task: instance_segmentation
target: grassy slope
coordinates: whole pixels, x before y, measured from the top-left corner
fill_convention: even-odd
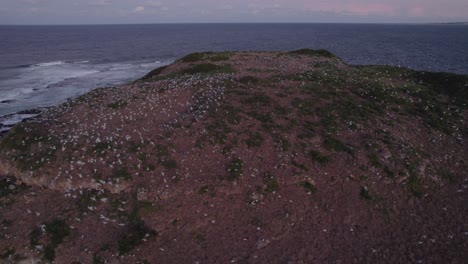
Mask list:
[[[389,66],[349,66],[327,51],[301,50],[287,53],[199,53],[188,55],[172,65],[154,70],[125,90],[97,90],[63,106],[51,116],[91,112],[128,117],[133,110],[143,109],[149,98],[172,98],[172,93],[191,93],[190,107],[163,122],[157,133],[143,132],[153,124],[145,118],[134,123],[130,117],[122,124],[116,139],[105,141],[106,135],[80,135],[76,126],[84,118],[64,126],[58,121],[21,123],[0,142],[2,161],[18,169],[24,182],[28,182],[29,175],[45,179],[43,183],[48,184],[57,171],[78,177],[77,172],[61,169],[76,165],[80,155],[89,159],[104,160],[102,164],[113,164],[113,169],[86,164],[80,169],[83,176],[77,183],[113,191],[112,186],[120,182],[128,184],[124,193],[108,194],[109,199],[128,200],[127,214],[114,216],[129,223],[115,248],[125,255],[139,246],[147,234],[158,245],[156,229],[165,229],[155,216],[171,217],[174,213],[168,209],[179,203],[182,208],[191,203],[182,197],[174,198],[178,193],[193,191],[208,203],[211,199],[235,199],[235,204],[255,205],[263,204],[272,211],[274,206],[268,198],[278,193],[292,199],[314,195],[319,203],[339,204],[336,197],[345,197],[354,191],[356,195],[349,199],[359,208],[368,208],[381,218],[391,217],[393,209],[403,210],[407,199],[425,199],[440,188],[461,182],[466,167],[455,152],[465,153],[467,89],[468,77],[454,74],[422,72]],[[188,228],[194,239],[202,248],[211,231]],[[78,212],[86,212],[95,199],[87,199],[87,191],[76,206]],[[138,189],[157,189],[144,199],[136,199]],[[259,60],[258,67],[241,67],[243,60]],[[172,187],[163,199],[160,190],[169,181]],[[101,205],[101,211],[118,212],[115,206]],[[168,178],[151,183],[150,179],[162,173]],[[292,64],[302,60],[307,64],[303,71]],[[281,62],[277,65],[268,63],[262,56]],[[185,83],[190,83],[189,89],[176,90]],[[141,140],[131,133],[139,129]],[[131,134],[131,140],[125,139],[125,133]],[[94,253],[105,256],[103,249]],[[186,177],[188,171],[196,180]],[[309,214],[302,208],[298,214]],[[357,213],[362,219],[369,215]],[[92,185],[100,180],[104,185]],[[5,196],[13,196],[4,189]]]

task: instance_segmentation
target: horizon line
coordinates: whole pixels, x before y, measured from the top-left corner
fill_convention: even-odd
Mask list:
[[[468,25],[468,21],[461,21],[459,22],[162,22],[140,23],[85,23],[81,24],[77,23],[67,24],[0,24],[0,26],[100,26],[123,25],[176,25],[199,24],[353,24],[386,25],[390,24],[403,25]]]

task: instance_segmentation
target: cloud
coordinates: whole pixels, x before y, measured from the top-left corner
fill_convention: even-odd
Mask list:
[[[159,0],[18,0],[0,0],[1,6],[0,24],[19,24],[31,21],[38,24],[54,22],[61,23],[70,23],[72,17],[79,23],[115,23],[190,22],[378,22],[407,22],[468,21],[468,0],[445,0],[442,5],[439,0],[235,0],[183,0],[179,1]],[[34,7],[38,9],[29,9]]]
[[[145,7],[143,6],[138,6],[134,8],[133,12],[138,13],[144,12],[145,11]]]
[[[92,1],[88,3],[88,5],[95,6],[107,6],[111,4],[111,1],[109,0],[94,0],[96,1]]]

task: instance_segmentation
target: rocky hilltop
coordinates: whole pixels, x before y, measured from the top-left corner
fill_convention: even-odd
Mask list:
[[[422,72],[390,66],[350,66],[325,50],[300,50],[289,52],[232,52],[191,54],[168,66],[154,70],[143,78],[125,86],[98,89],[15,126],[0,143],[0,262],[111,263],[461,263],[468,258],[467,191],[467,128],[468,77],[454,74]]]

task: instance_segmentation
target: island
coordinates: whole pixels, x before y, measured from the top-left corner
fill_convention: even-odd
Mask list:
[[[467,236],[467,127],[468,76],[445,73],[422,72],[400,67],[379,65],[351,66],[326,50],[303,49],[294,51],[262,52],[207,52],[190,54],[131,83],[117,87],[99,88],[46,111],[15,126],[0,142],[0,262],[13,263],[179,263],[416,263],[460,263],[466,260]]]

